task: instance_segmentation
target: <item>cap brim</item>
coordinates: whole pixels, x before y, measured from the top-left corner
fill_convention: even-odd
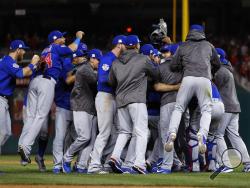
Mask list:
[[[62,32],[62,34],[63,36],[67,34],[67,32]]]
[[[25,49],[26,50],[30,49],[30,47],[26,46],[19,49]]]

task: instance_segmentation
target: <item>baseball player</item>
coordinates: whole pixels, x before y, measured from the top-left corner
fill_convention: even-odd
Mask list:
[[[146,103],[147,75],[151,75],[154,80],[158,77],[158,73],[157,69],[153,66],[149,58],[145,56],[138,53],[140,46],[140,41],[137,35],[129,35],[126,39],[126,46],[127,50],[123,52],[119,58],[115,60],[112,66],[109,76],[109,80],[111,85],[116,88],[115,94],[116,96],[116,101],[118,109],[118,116],[120,128],[119,133],[116,144],[109,163],[115,172],[122,173],[120,157],[123,150],[128,140],[131,138],[132,134],[136,135],[136,145],[135,154],[136,158],[133,167],[133,169],[139,173],[143,174],[147,173],[145,163],[145,154],[147,145],[148,129],[148,119]]]
[[[113,88],[108,85],[108,76],[113,62],[122,52],[125,48],[124,44],[125,42],[126,36],[123,35],[119,35],[113,38],[112,45],[114,46],[112,50],[101,58],[98,68],[98,83],[97,88],[98,92],[95,101],[95,105],[97,113],[99,134],[97,135],[93,150],[91,154],[91,159],[88,170],[89,173],[102,173],[102,167],[101,160],[104,149],[108,142],[111,132],[112,127],[115,126],[114,118],[116,113],[116,107],[115,100],[113,95],[114,93]]]
[[[148,114],[148,122],[150,133],[149,131],[148,139],[153,142],[153,149],[146,161],[147,169],[150,173],[151,171],[151,164],[155,163],[158,159],[160,154],[161,146],[158,141],[158,129],[159,116],[160,100],[160,95],[159,93],[154,91],[152,87],[153,82],[149,77],[148,79],[148,85],[147,89],[146,102]],[[136,173],[132,168],[133,165],[135,161],[136,156],[133,154],[135,153],[136,137],[137,136],[133,135],[129,143],[128,151],[127,152],[126,157],[122,166],[123,173]],[[153,46],[150,44],[144,44],[144,45],[140,47],[140,53],[146,56],[150,59],[152,63],[155,63],[154,66],[159,66],[154,61],[154,57],[159,54],[154,54],[155,50]],[[163,146],[162,149],[163,151]]]
[[[79,62],[81,63],[84,62],[84,59],[87,53],[87,47],[85,43],[80,43],[77,50],[73,55],[73,57],[64,58],[63,63],[63,68],[58,81],[55,87],[55,96],[54,100],[56,105],[55,133],[55,137],[53,143],[53,158],[54,164],[53,173],[57,174],[62,171],[62,163],[64,147],[64,143],[67,131],[75,131],[68,126],[73,126],[73,113],[70,109],[70,95],[74,85],[75,78],[75,74],[72,74],[75,64],[76,67]]]
[[[211,123],[209,131],[210,133],[208,136],[208,161],[209,163],[208,170],[212,171],[216,170],[216,153],[217,147],[216,142],[214,138],[214,134],[215,132],[219,127],[221,118],[224,112],[224,105],[221,99],[221,97],[217,88],[213,83],[211,83],[212,91],[212,110]],[[190,120],[189,135],[189,139],[188,144],[190,148],[190,157],[192,158],[191,169],[194,172],[199,172],[200,170],[199,156],[198,147],[198,140],[196,134],[198,132],[199,126],[199,122],[201,117],[201,113],[197,102],[197,99],[192,99],[194,100],[192,105],[196,106],[193,110],[189,107],[190,113]]]
[[[160,91],[163,92],[161,99],[160,116],[160,126],[161,140],[162,144],[165,144],[167,139],[167,134],[169,130],[169,126],[170,118],[175,106],[176,102],[177,90],[179,89],[179,85],[178,85],[181,81],[182,77],[182,73],[176,72],[172,72],[170,68],[172,61],[172,57],[174,54],[177,48],[175,48],[174,44],[172,45],[168,45],[169,57],[164,58],[165,62],[161,64],[160,65],[159,70],[160,68],[160,80],[159,78],[160,83],[155,84],[155,87],[156,91]],[[165,174],[171,173],[171,169],[173,164],[173,155],[174,157],[173,150],[169,152],[164,151],[163,158],[163,162],[158,169],[156,173],[160,173]]]
[[[31,76],[33,72],[36,67],[39,60],[40,60],[39,56],[35,55],[33,57],[30,64],[26,67],[22,68],[21,69],[17,63],[18,61],[22,61],[24,56],[25,52],[28,48],[24,43],[22,40],[15,40],[11,42],[10,47],[9,54],[3,57],[0,61],[0,131],[0,154],[1,152],[1,148],[7,140],[11,134],[11,118],[10,120],[8,101],[10,96],[12,96],[15,88],[16,78],[22,78],[26,77]]]
[[[222,116],[221,120],[220,125],[215,134],[219,156],[221,156],[223,152],[227,147],[224,138],[226,132],[229,140],[232,145],[232,147],[238,149],[242,155],[242,160],[244,167],[243,172],[250,172],[250,160],[248,152],[245,144],[239,134],[239,114],[241,111],[240,104],[238,100],[235,85],[234,78],[232,72],[232,68],[230,62],[225,59],[225,53],[223,49],[216,49],[220,56],[220,60],[222,65],[221,67],[215,75],[214,81],[221,95],[222,100],[225,106],[225,112]],[[228,169],[225,166],[224,172],[230,172],[234,170]]]
[[[202,115],[200,122],[200,128],[198,133],[197,133],[199,145],[199,149],[200,153],[206,153],[206,141],[210,123],[211,121],[211,75],[211,71],[216,72],[220,66],[220,63],[218,58],[217,53],[212,45],[206,40],[204,30],[202,26],[198,25],[192,25],[188,35],[187,34],[186,42],[179,46],[173,60],[171,67],[171,69],[175,71],[181,68],[184,72],[183,79],[179,90],[177,96],[175,107],[171,117],[169,128],[169,134],[165,147],[166,151],[169,152],[173,149],[174,142],[179,126],[181,118],[183,113],[186,109],[189,102],[193,96],[197,96]]]
[[[73,116],[74,124],[77,135],[77,139],[73,142],[64,155],[63,160],[63,173],[71,173],[71,162],[74,156],[77,152],[81,152],[80,154],[80,160],[77,164],[77,171],[80,173],[87,173],[87,165],[86,154],[89,159],[89,155],[92,150],[94,142],[96,135],[96,113],[94,100],[96,93],[97,76],[94,70],[98,69],[98,64],[100,59],[102,55],[100,50],[94,49],[88,52],[90,60],[81,64],[76,73],[76,77],[74,87],[71,93],[70,99],[71,109],[73,112]],[[87,148],[87,147],[89,151],[82,152],[80,151]],[[91,134],[95,131],[95,135]]]
[[[33,144],[35,139],[40,131],[43,124],[46,119],[52,104],[54,97],[54,93],[55,85],[60,75],[62,68],[62,57],[69,56],[77,49],[81,39],[84,33],[81,31],[76,32],[76,40],[71,44],[68,47],[64,45],[65,41],[64,34],[59,31],[53,31],[48,35],[48,40],[50,44],[47,48],[44,49],[41,55],[42,60],[45,65],[45,69],[38,74],[31,82],[28,90],[27,107],[27,119],[26,123],[23,127],[29,127],[28,132],[23,139],[22,143],[18,146],[21,159],[30,163],[31,161],[30,159],[31,147]]]

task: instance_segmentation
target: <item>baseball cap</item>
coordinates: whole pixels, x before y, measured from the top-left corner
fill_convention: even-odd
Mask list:
[[[204,31],[204,27],[202,25],[196,24],[194,24],[190,26],[190,30],[195,30],[204,32],[202,31]]]
[[[142,47],[141,45],[140,52],[141,53],[145,55],[149,55],[148,56],[152,53],[154,49],[153,45],[149,44],[144,44]]]
[[[160,56],[161,54],[157,49],[153,49],[153,53],[152,51],[153,56]]]
[[[97,49],[93,49],[88,52],[88,57],[91,58],[95,58],[99,60],[100,60],[101,56],[102,58],[102,54],[101,50]]]
[[[11,50],[14,50],[19,48],[20,49],[29,49],[29,47],[25,45],[24,41],[20,40],[15,40],[11,42],[10,47]]]
[[[141,42],[139,39],[140,38],[136,35],[128,35],[126,38],[126,40],[125,45],[128,46],[132,46],[137,44]]]
[[[161,47],[160,51],[163,52],[169,52],[170,50],[170,45],[165,45]]]
[[[86,44],[81,42],[78,47],[78,50],[81,50],[85,55],[87,52],[88,48]]]
[[[220,58],[220,60],[221,60],[225,59],[226,55],[225,51],[221,48],[216,48],[216,50]]]
[[[170,51],[172,55],[174,55],[179,46],[179,44],[171,44],[170,47]]]
[[[48,36],[48,39],[49,43],[53,43],[56,39],[61,38],[67,33],[65,32],[63,32],[63,33],[58,30],[53,30],[55,31],[50,32]]]
[[[124,35],[118,35],[114,37],[112,41],[113,46],[114,45],[121,44],[125,44],[126,38],[126,36]]]
[[[73,58],[77,57],[81,57],[85,55],[81,50],[76,50],[73,54]]]
[[[221,63],[226,65],[229,64],[228,60],[226,58],[226,52],[221,48],[216,48],[216,50],[220,59],[220,61]]]

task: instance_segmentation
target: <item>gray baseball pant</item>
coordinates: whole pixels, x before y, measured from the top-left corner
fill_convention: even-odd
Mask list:
[[[44,78],[40,75],[31,80],[28,91],[27,106],[27,120],[25,125],[24,125],[28,130],[27,134],[22,138],[22,142],[21,145],[26,155],[30,155],[31,151],[31,148],[34,143],[35,140],[46,120],[54,99],[54,91],[56,82],[53,78],[49,79]]]
[[[73,117],[75,129],[77,133],[77,137],[75,141],[73,142],[64,155],[63,160],[65,162],[70,162],[73,160],[74,156],[77,152],[79,152],[85,148],[90,143],[91,137],[91,131],[94,126],[95,126],[96,122],[96,116],[90,114],[84,111],[73,111]],[[88,155],[90,154],[89,152]]]
[[[19,139],[18,145],[22,145],[23,139],[27,134],[29,130],[28,124],[26,123],[27,121],[27,110],[26,106],[23,106],[22,116],[23,118],[23,123],[24,125],[22,129],[22,132]],[[41,135],[39,136],[43,139],[47,139],[48,135],[48,116],[47,116],[45,121],[44,124],[43,124],[39,134]]]
[[[159,116],[148,116],[148,126],[151,128],[149,129],[151,133],[149,136],[150,138],[150,135],[154,134],[153,138],[154,142],[154,146],[152,151],[148,157],[146,161],[150,163],[151,164],[155,163],[158,159],[160,154],[161,145],[163,151],[163,144],[162,146],[160,142],[159,144],[159,137],[160,137],[158,133],[159,131]],[[133,133],[129,144],[127,152],[126,157],[123,164],[124,167],[132,167],[134,163],[136,158],[134,154],[135,154],[136,138],[136,137]],[[155,131],[154,132],[154,133],[151,132]]]
[[[161,138],[162,144],[165,144],[167,140],[168,136],[170,121],[171,116],[174,110],[175,106],[176,103],[174,102],[170,103],[169,103],[163,106],[161,106],[160,111],[160,126]],[[161,168],[171,170],[173,163],[174,154],[174,150],[167,152],[164,149],[163,158],[163,162],[161,166]]]
[[[96,138],[97,130],[97,122],[96,115],[93,121],[93,125],[91,131],[91,136],[90,140],[88,144],[84,149],[80,151],[76,162],[77,168],[84,169],[88,169],[88,168],[90,161],[91,157],[91,153],[93,149]]]
[[[67,150],[77,137],[77,133],[76,133],[74,124],[72,121],[72,123],[68,128],[66,132],[66,133],[63,146],[63,152],[64,154]]]
[[[147,144],[148,131],[148,116],[147,111],[146,104],[142,103],[132,103],[122,108],[118,109],[118,115],[120,128],[119,133],[116,144],[114,150],[112,154],[112,158],[115,158],[116,160],[120,160],[120,157],[123,150],[127,142],[130,138],[133,132],[136,136],[136,145],[135,154],[136,158],[134,164],[134,165],[139,167],[143,169],[147,169],[145,167],[145,156]]]
[[[198,98],[199,108],[200,106],[202,117],[201,115],[199,131],[206,139],[207,137],[211,120],[211,109],[212,111],[211,103],[212,97],[211,99],[212,93],[211,86],[211,82],[209,79],[202,77],[185,76],[183,79],[179,90],[177,96],[175,108],[172,114],[170,122],[169,133],[177,133],[183,112],[186,110],[188,104],[194,95]]]
[[[65,108],[56,107],[55,122],[55,137],[53,143],[53,156],[54,168],[62,169],[63,150],[64,148],[64,143],[67,131],[69,130],[69,126],[73,126],[73,113],[71,110],[63,109]]]
[[[9,110],[8,100],[5,98],[0,96],[0,155],[1,153],[1,148],[5,143],[11,135],[11,121],[10,117]]]
[[[88,170],[90,172],[99,171],[102,167],[101,160],[105,146],[107,145],[111,132],[111,130],[114,125],[114,118],[116,111],[116,105],[115,100],[112,94],[105,92],[100,92],[100,90],[97,94],[95,101],[95,104],[97,112],[97,117],[99,134],[97,136],[95,141],[93,150],[91,154],[91,159]]]
[[[159,120],[160,122],[160,116],[148,116],[149,127],[151,132],[151,136],[153,134],[155,135],[154,142],[153,150],[152,151],[148,157],[146,161],[147,161],[151,164],[152,164],[158,161],[158,159],[162,157],[163,155],[163,145],[161,141],[161,136],[160,125]]]
[[[227,148],[226,141],[225,143],[224,137],[226,131],[227,135],[227,136],[233,148],[235,148],[239,150],[242,156],[242,161],[244,165],[249,165],[250,161],[249,155],[245,144],[239,134],[239,113],[224,113],[221,120],[220,125],[215,134],[217,142],[217,149],[219,157],[219,159],[221,158],[222,154]],[[230,163],[228,159],[228,161],[229,163],[226,165],[231,165]]]
[[[111,134],[109,138],[108,142],[104,149],[102,159],[103,162],[104,160],[104,170],[108,171],[112,169],[111,168],[109,164],[108,163],[109,161],[115,146],[118,135],[118,127],[119,127],[117,115],[117,109],[116,111],[114,123],[115,122],[113,127],[112,125]]]

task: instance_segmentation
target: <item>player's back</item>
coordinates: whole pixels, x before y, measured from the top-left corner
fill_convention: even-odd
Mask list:
[[[182,65],[184,73],[184,77],[187,76],[203,77],[207,78],[211,80],[211,63],[215,58],[214,48],[212,44],[205,40],[206,39],[204,33],[202,32],[197,31],[193,30],[194,31],[190,31],[187,37],[187,41],[180,46],[177,52],[178,55]]]
[[[147,73],[151,68],[153,72],[153,65],[149,65],[152,64],[149,59],[145,56],[137,53],[136,50],[126,50],[120,57],[114,61],[112,68],[116,78],[117,83],[116,92],[116,100],[119,108],[120,107],[121,107],[131,103],[146,103],[147,75]]]

